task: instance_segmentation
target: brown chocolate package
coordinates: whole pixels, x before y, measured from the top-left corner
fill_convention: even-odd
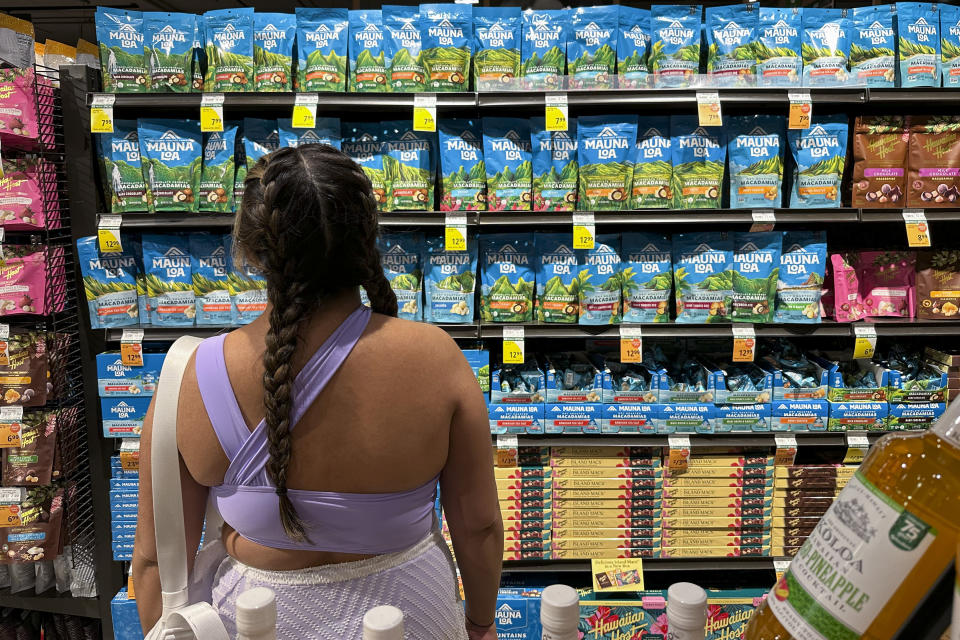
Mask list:
[[[827,499],[831,501],[836,497],[836,490],[818,488],[814,489],[797,488],[783,489],[777,488],[774,495],[779,498],[783,498],[789,500],[798,499],[802,500],[810,498],[820,498]]]
[[[814,476],[805,476],[807,477],[777,478],[775,482],[775,489],[835,489],[837,485],[837,481],[836,477]]]
[[[56,412],[46,412],[33,411],[25,413],[21,424],[20,436],[21,440],[20,447],[3,448],[3,460],[2,481],[4,486],[28,486],[49,485],[53,478],[53,471],[56,448],[57,416]]]
[[[46,334],[34,332],[19,332],[11,334],[7,344],[7,358],[0,353],[0,405],[18,405],[26,407],[43,406],[47,400],[47,385],[48,367]]]
[[[782,509],[782,513],[787,517],[810,517],[808,516],[818,517],[825,514],[829,507],[815,507],[787,507]]]
[[[855,161],[854,165],[852,199],[853,207],[886,208],[904,208],[906,201],[906,180],[909,133],[903,116],[858,116],[855,123],[853,147]]]
[[[917,291],[918,317],[922,319],[939,319],[956,320],[960,309],[960,249],[942,249],[930,251],[919,251],[917,258],[917,271],[916,275]]]
[[[35,562],[39,560],[54,560],[61,550],[61,530],[64,501],[64,492],[62,488],[50,487],[36,487],[28,491],[27,498],[21,505],[20,515],[22,524],[20,526],[0,529],[0,542],[2,542],[0,562],[9,563]]]
[[[910,128],[907,206],[920,208],[955,207],[960,200],[960,116],[910,116]]]

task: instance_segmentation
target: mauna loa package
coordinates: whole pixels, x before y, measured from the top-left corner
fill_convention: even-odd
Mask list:
[[[622,234],[621,244],[622,268],[621,274],[623,301],[623,323],[631,323],[670,322],[669,301],[673,283],[670,241],[665,235],[651,233],[631,232]]]
[[[771,231],[756,233],[734,233],[734,243],[733,262],[731,272],[732,294],[730,317],[735,322],[769,323],[773,319],[779,273],[782,238],[780,232]]]
[[[97,236],[81,238],[77,241],[78,257],[81,269],[91,325],[95,329],[135,325],[139,323],[136,283],[136,261],[128,249],[120,253],[99,254]]]
[[[466,90],[469,86],[469,72],[473,34],[472,13],[470,5],[448,4],[421,4],[420,9],[421,35],[423,42],[421,59],[426,72],[427,90],[438,92]]]
[[[733,265],[733,243],[727,232],[677,234],[673,235],[673,246],[674,282],[677,310],[676,323],[703,323],[728,322],[732,292],[731,270]]]
[[[550,323],[577,323],[579,303],[578,268],[576,252],[572,248],[571,235],[562,233],[536,233],[535,238],[536,252],[539,259],[539,269],[537,273],[537,294],[536,305],[538,322]]]
[[[422,287],[422,270],[420,262],[424,244],[423,233],[392,233],[382,235],[380,239],[381,261],[384,273],[397,298],[399,318],[418,321],[424,318],[420,304]]]
[[[791,231],[784,234],[780,265],[775,317],[775,321],[781,323],[808,323],[820,321],[820,301],[826,264],[827,248],[825,233],[821,231]]]
[[[895,13],[892,5],[858,7],[853,9],[853,32],[849,59],[851,75],[858,84],[880,87],[893,87],[896,73],[895,60],[896,34],[894,30],[894,21]]]
[[[389,91],[385,61],[384,44],[384,30],[381,10],[350,10],[349,15],[349,91],[354,92],[372,92],[379,93]]]
[[[594,325],[620,323],[621,314],[620,245],[620,236],[616,234],[600,234],[596,237],[594,249],[578,250],[578,259],[582,268],[578,278],[580,324]]]
[[[804,86],[833,86],[846,84],[852,24],[845,9],[805,8],[803,12],[803,28],[802,45]]]
[[[199,211],[229,212],[234,210],[235,148],[236,138],[239,127],[237,123],[226,123],[222,132],[203,133],[203,166],[199,189]]]
[[[528,119],[516,118],[484,117],[482,121],[487,188],[488,210],[492,211],[513,210],[530,210],[532,197],[532,173],[530,123]]]
[[[203,15],[203,29],[206,36],[205,52],[207,64],[203,88],[205,92],[238,92],[251,91],[254,78],[254,10],[250,8],[238,8],[209,11]]]
[[[480,236],[480,258],[482,267],[481,320],[488,322],[531,322],[533,318],[533,309],[535,274],[535,263],[534,234],[492,234]]]
[[[960,7],[953,5],[939,4],[940,14],[941,60],[942,83],[944,87],[951,87],[960,86]]]
[[[143,17],[140,12],[97,7],[96,14],[96,29],[99,46],[103,85],[103,91],[113,93],[144,93],[148,88],[148,73],[144,53],[144,32]]]
[[[266,282],[261,273],[250,265],[244,263],[240,256],[232,256],[232,239],[231,235],[225,235],[224,242],[228,258],[229,272],[227,283],[231,301],[231,325],[247,325],[261,315],[266,307],[267,301]]]
[[[781,208],[782,195],[785,122],[781,116],[755,116],[734,116],[729,126],[728,149],[730,180],[730,208]]]
[[[616,47],[619,28],[619,5],[605,5],[572,9],[571,32],[567,45],[568,76],[571,89],[607,89],[612,88],[617,59]]]
[[[114,132],[110,134],[99,134],[102,154],[104,159],[106,180],[109,186],[110,202],[111,213],[122,213],[130,211],[141,211],[148,206],[149,196],[142,170],[136,120],[124,120],[116,119],[114,123]]]
[[[521,15],[519,7],[475,7],[473,11],[474,29],[474,48],[473,52],[475,81],[477,91],[487,91],[508,88],[520,74],[520,51]]]
[[[920,2],[897,2],[896,7],[898,34],[898,43],[900,82],[902,87],[925,86],[939,86],[941,59],[939,30],[940,24],[938,3]]]
[[[419,21],[420,16],[417,7],[390,5],[382,5],[382,15],[385,32],[385,60],[390,88],[394,92],[416,92],[425,90],[426,73],[422,63],[422,45]]]
[[[747,86],[752,84],[757,62],[756,48],[759,23],[759,13],[758,2],[731,6],[710,6],[705,10],[706,26],[706,38],[708,46],[707,65],[707,73],[720,86]]]
[[[475,120],[463,119],[440,120],[438,127],[440,160],[442,180],[442,190],[440,204],[440,211],[486,210],[486,171],[484,159],[482,134]]]
[[[195,195],[198,190],[201,174],[202,152],[202,140],[198,121],[165,119],[139,119],[138,132],[142,172],[152,195],[153,211],[198,211],[198,203]]]
[[[467,251],[446,251],[444,247],[444,238],[440,235],[427,237],[423,259],[425,302],[424,318],[427,322],[438,323],[468,323],[474,320],[474,308],[477,262],[478,258],[476,241],[473,236],[467,237]]]
[[[202,233],[190,233],[189,238],[193,292],[195,297],[196,325],[209,325],[226,326],[231,322],[232,312],[231,300],[228,285],[229,263],[223,236],[218,234]]]
[[[669,208],[672,200],[671,184],[672,174],[671,140],[670,135],[670,121],[668,116],[641,117],[638,122],[637,139],[633,157],[633,178],[631,208],[635,209],[656,208]]]
[[[383,149],[383,161],[387,186],[387,196],[391,210],[432,210],[434,205],[434,195],[435,173],[437,164],[435,154],[436,134],[414,131],[411,120],[384,122],[385,138]]]
[[[187,236],[175,234],[142,234],[142,246],[150,323],[156,326],[193,326],[196,311],[192,275],[192,263]]]
[[[788,140],[794,161],[793,185],[790,203],[791,208],[831,208],[840,206],[840,187],[845,166],[848,128],[846,115],[819,117],[813,116],[809,129],[788,131]]]
[[[280,147],[296,147],[308,144],[324,144],[338,149],[342,148],[341,125],[339,118],[333,117],[316,117],[314,128],[293,128],[292,119],[282,118],[277,120]]]
[[[524,87],[530,89],[558,89],[566,72],[566,46],[570,27],[568,10],[534,10],[530,9],[523,12],[522,21],[521,72]]]
[[[292,71],[293,65],[292,60],[296,31],[296,19],[294,15],[282,13],[264,13],[256,12],[254,16],[254,87],[256,91],[269,92],[288,92],[292,90],[293,84]]]
[[[389,210],[389,204],[383,159],[381,138],[383,133],[379,123],[343,123],[342,128],[342,151],[361,167],[371,182],[374,196],[380,211]]]
[[[762,86],[795,86],[799,81],[802,71],[801,43],[802,11],[800,7],[787,8],[767,7],[759,7],[759,40],[756,44],[758,84]]]
[[[577,148],[577,121],[573,118],[568,119],[568,131],[546,131],[544,117],[531,118],[531,130],[533,183],[533,211],[571,211],[575,209],[577,201],[578,167]]]
[[[587,211],[622,210],[628,206],[632,190],[634,148],[637,137],[637,117],[630,115],[615,116],[585,116],[578,119],[577,134],[577,149],[579,165],[579,185],[578,208]]]
[[[670,87],[684,87],[689,86],[695,74],[699,73],[702,6],[654,5],[651,8],[651,46],[648,59],[650,72],[654,75],[655,86]]]
[[[191,80],[194,45],[197,33],[197,15],[183,13],[147,12],[143,14],[145,39],[144,47],[149,73],[149,86],[151,92],[189,92],[191,88]]]
[[[724,169],[726,154],[726,144],[724,130],[718,127],[701,127],[696,116],[670,116],[671,153],[673,161],[671,190],[673,198],[673,208],[680,209],[709,208],[720,208],[724,178]]]
[[[619,88],[646,88],[649,74],[648,55],[650,47],[650,11],[621,5],[619,9],[619,22],[617,54],[618,84]]]
[[[296,8],[298,65],[297,70],[297,89],[302,92],[323,91],[334,91],[341,92],[345,90],[347,79],[347,48],[349,32],[349,21],[348,10],[336,8],[324,9],[302,8]]]

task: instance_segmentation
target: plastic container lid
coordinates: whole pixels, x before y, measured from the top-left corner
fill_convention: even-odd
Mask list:
[[[707,620],[707,595],[703,588],[691,583],[681,582],[671,585],[668,590],[666,611],[669,625],[687,629],[703,629]]]
[[[363,617],[363,640],[403,640],[404,631],[402,611],[394,606],[385,605],[372,608]]]
[[[579,597],[575,589],[567,585],[557,584],[546,587],[543,591],[541,597],[541,611],[540,616],[542,626],[554,629],[576,629],[579,622]]]
[[[237,599],[236,610],[236,623],[238,634],[248,636],[256,636],[275,630],[277,617],[275,593],[266,587],[257,587],[241,593]]]

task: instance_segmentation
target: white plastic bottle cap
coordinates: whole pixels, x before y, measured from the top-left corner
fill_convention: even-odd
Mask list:
[[[264,587],[257,587],[244,592],[237,598],[236,613],[237,630],[240,635],[254,637],[275,630],[277,616],[275,595],[273,591]]]
[[[370,609],[363,617],[363,640],[402,640],[404,632],[403,619],[403,612],[395,606],[384,605]]]
[[[553,629],[576,629],[579,621],[579,597],[575,589],[566,585],[557,584],[546,587],[543,591],[541,597],[541,623],[543,627],[549,627]]]
[[[671,585],[668,590],[666,611],[670,626],[675,625],[685,629],[701,629],[705,626],[707,618],[707,598],[705,590],[693,583],[682,582]]]

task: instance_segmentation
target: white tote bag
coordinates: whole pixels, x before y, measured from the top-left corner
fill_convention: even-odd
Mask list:
[[[204,541],[196,557],[192,576],[188,576],[179,457],[176,436],[176,422],[181,380],[190,357],[202,340],[185,335],[177,340],[167,353],[157,387],[152,428],[151,473],[155,529],[163,608],[161,618],[146,636],[146,640],[229,640],[224,624],[210,602],[213,577],[226,552],[220,539],[222,520],[212,500],[208,503]]]

